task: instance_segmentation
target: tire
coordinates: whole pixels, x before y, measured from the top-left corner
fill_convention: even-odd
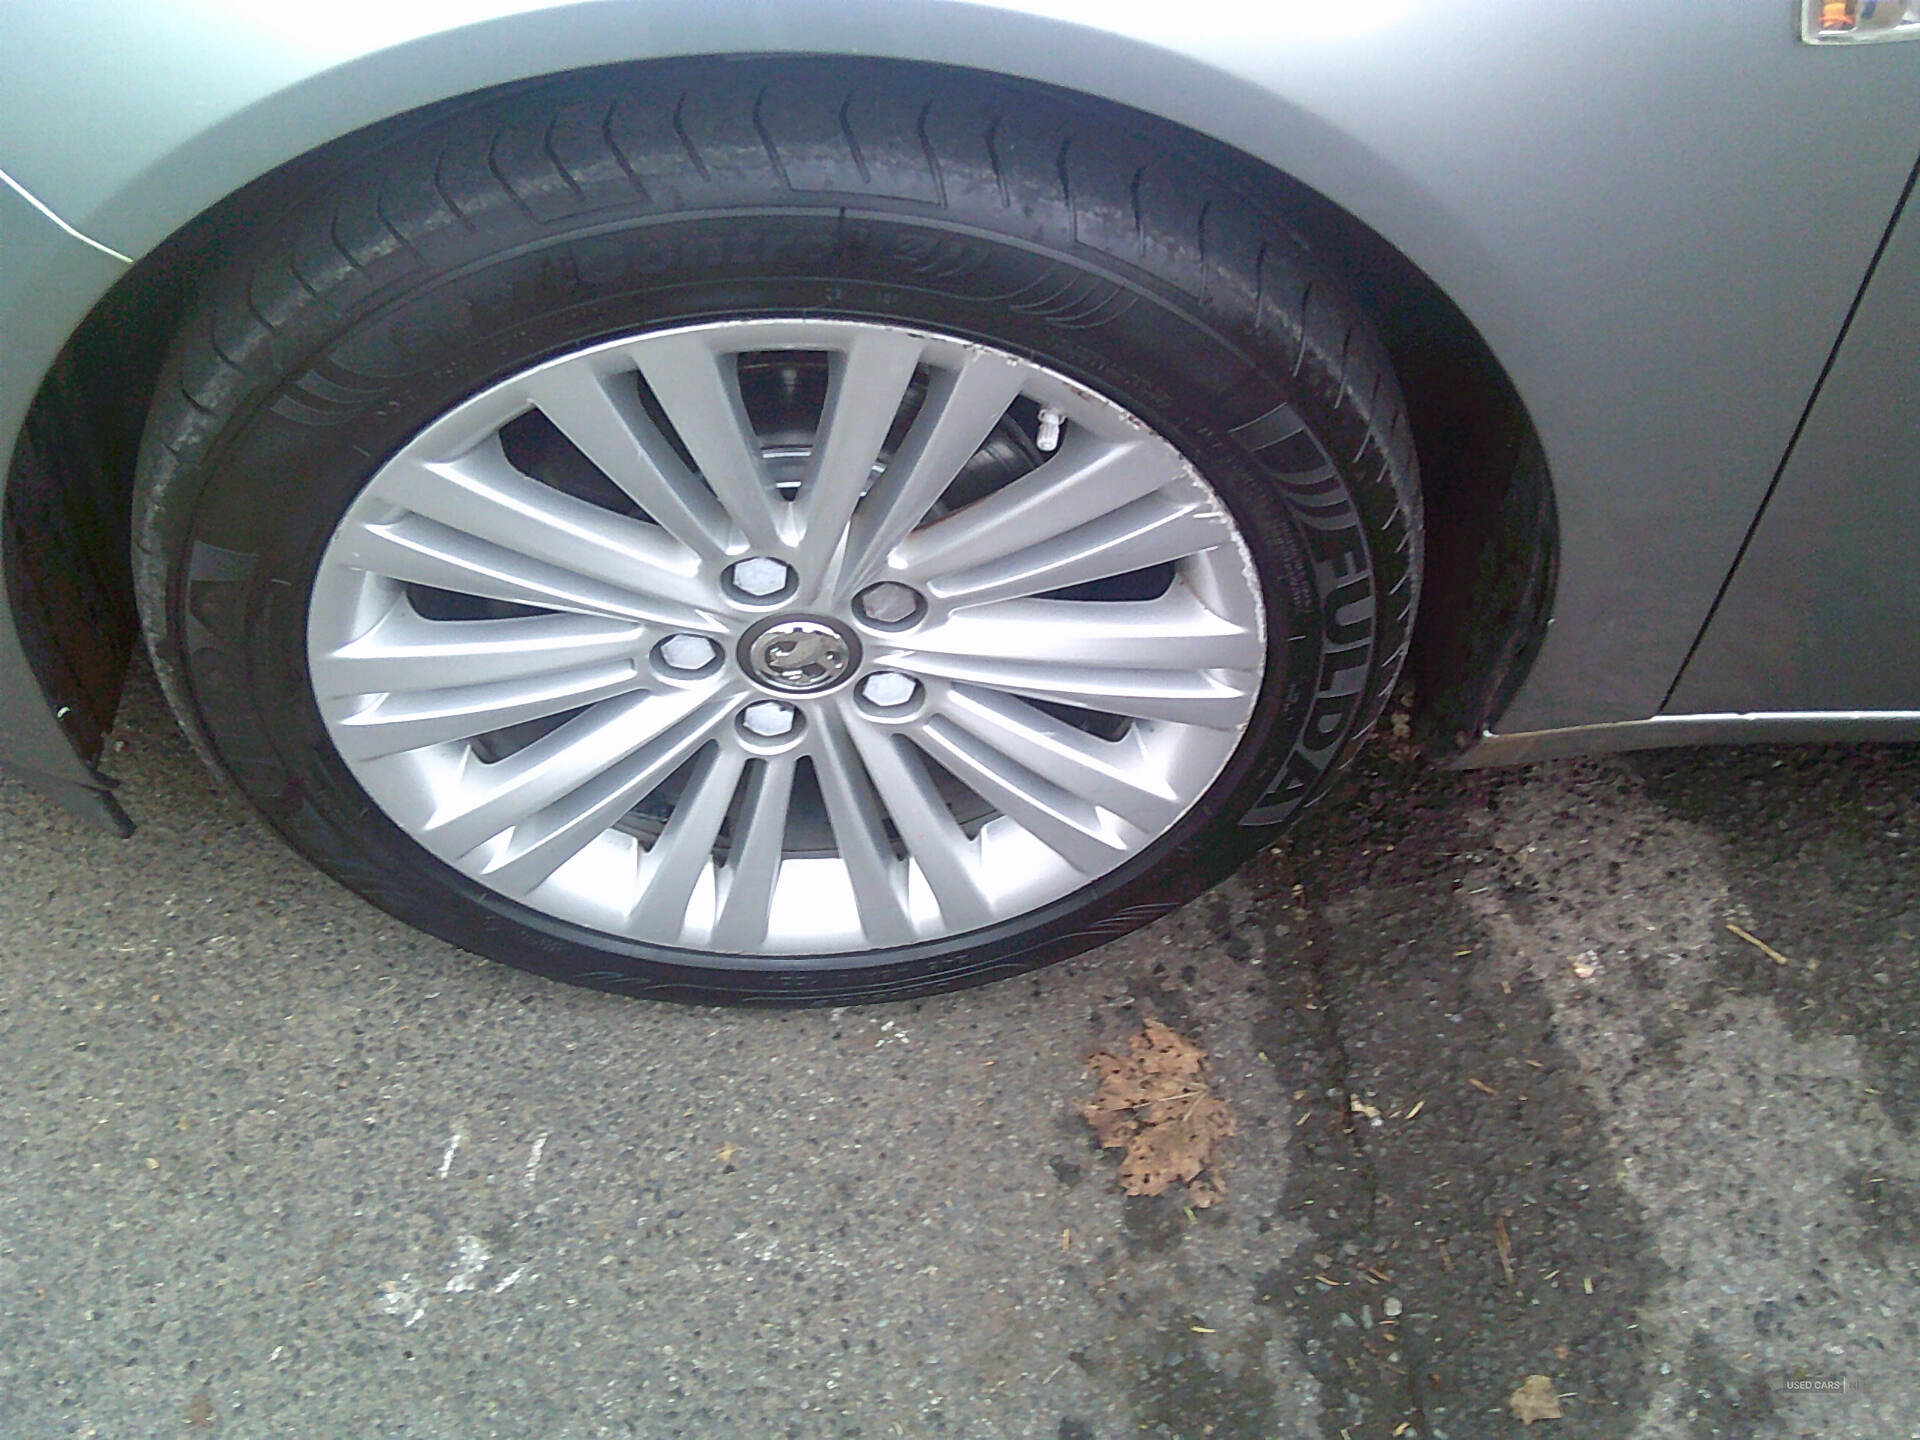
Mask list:
[[[145,633],[170,701],[205,756],[299,853],[392,915],[470,950],[570,983],[693,1002],[840,1003],[905,997],[987,981],[1065,957],[1150,921],[1224,876],[1312,800],[1376,719],[1404,656],[1416,604],[1422,534],[1415,464],[1397,385],[1369,323],[1306,246],[1210,146],[1107,107],[984,77],[849,61],[679,64],[572,76],[383,128],[227,256],[174,345],[143,443],[135,511],[135,566]],[[1168,486],[1088,524],[1182,514],[1193,553],[1028,597],[984,560],[957,593],[1015,597],[965,612],[945,578],[897,598],[915,613],[881,621],[877,601],[749,595],[737,567],[743,532],[832,516],[826,413],[863,414],[856,346],[920,355],[876,459],[853,461],[843,571],[935,447],[915,438],[973,365],[1006,368],[1022,388],[926,516],[962,519],[930,542],[931,518],[885,555],[964,555],[969,534],[1004,556],[1015,526],[1057,526],[1089,455],[1152,454]],[[591,370],[671,479],[641,498],[531,419],[487,420],[485,485],[538,489],[538,523],[503,529],[497,508],[432,535],[522,579],[437,587],[368,553],[452,513],[408,498],[449,474],[421,446]],[[635,680],[594,689],[569,670],[560,717],[498,703],[489,737],[447,740],[428,711],[521,694],[440,669],[341,670],[381,604],[452,634],[580,645],[604,660],[625,616]],[[1062,754],[1152,756],[1163,806],[1119,824],[1083,792],[1098,766],[1003,763],[941,717],[964,700],[982,726],[1012,716]],[[578,746],[624,704],[647,745],[531,818],[479,843],[475,809]],[[552,539],[578,520],[593,546],[636,545],[648,613],[520,603],[576,560]],[[738,514],[699,418],[674,411],[691,344],[722,355],[756,484]],[[1241,697],[1190,721],[1099,711],[1074,685],[1107,686],[1142,710],[1122,672],[1158,687]],[[693,593],[648,560],[676,524],[713,540]],[[711,624],[715,669],[668,664],[661,635]],[[567,826],[594,836],[542,880],[513,867]],[[364,732],[397,716],[423,748],[367,757]],[[867,668],[898,664],[905,709],[869,705]],[[1045,846],[1058,811],[1065,854],[1096,830],[1110,848],[1071,865]],[[1154,618],[1182,606],[1205,622],[1181,651]],[[702,687],[794,728],[769,740]],[[637,902],[670,869],[680,910]],[[1122,653],[1109,628],[1145,616],[1138,649]],[[667,700],[707,729],[669,735]],[[784,788],[775,821],[756,819],[775,774]],[[943,657],[931,637],[965,633],[976,647]],[[755,870],[757,832],[784,858]],[[920,705],[919,728],[881,728]],[[814,584],[798,559],[782,583]]]

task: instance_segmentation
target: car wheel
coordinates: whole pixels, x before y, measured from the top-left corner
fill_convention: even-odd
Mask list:
[[[471,950],[574,983],[686,999],[845,1003],[972,984],[1068,955],[1154,918],[1229,871],[1312,798],[1376,717],[1406,647],[1420,568],[1415,468],[1395,382],[1366,321],[1304,244],[1207,145],[1044,90],[879,65],[753,62],[604,72],[485,98],[359,138],[225,259],[178,340],[144,443],[134,526],[142,618],[168,696],[212,762],[301,854],[393,914]]]

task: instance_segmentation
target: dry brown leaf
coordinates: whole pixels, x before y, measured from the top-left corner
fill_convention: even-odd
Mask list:
[[[1225,1196],[1224,1181],[1212,1175],[1207,1175],[1190,1182],[1188,1186],[1188,1204],[1195,1209],[1202,1209],[1210,1207]]]
[[[1199,1209],[1215,1203],[1225,1192],[1215,1151],[1220,1141],[1234,1132],[1234,1121],[1226,1103],[1212,1094],[1204,1076],[1205,1050],[1158,1021],[1150,1020],[1129,1041],[1125,1055],[1107,1049],[1093,1053],[1086,1065],[1100,1078],[1096,1095],[1076,1107],[1093,1128],[1100,1146],[1125,1150],[1118,1175],[1126,1195],[1158,1195],[1180,1182],[1188,1186],[1188,1204]]]
[[[1535,1374],[1530,1376],[1510,1395],[1510,1406],[1515,1416],[1524,1424],[1529,1426],[1536,1420],[1564,1418],[1561,1406],[1552,1381],[1547,1376]]]
[[[1426,758],[1427,752],[1415,736],[1412,718],[1415,699],[1411,682],[1406,682],[1395,697],[1388,714],[1384,716],[1377,732],[1380,744],[1390,759],[1402,764],[1415,764]]]

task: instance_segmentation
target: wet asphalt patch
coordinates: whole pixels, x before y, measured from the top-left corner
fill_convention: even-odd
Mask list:
[[[1920,1121],[1920,834],[1920,747],[1761,747],[1700,755],[1658,753],[1625,760],[1656,803],[1712,833],[1729,856],[1731,872],[1748,878],[1733,895],[1745,928],[1788,962],[1784,963],[1724,928],[1713,950],[1715,989],[1773,1000],[1792,1034],[1851,1035],[1864,1049],[1877,1101],[1905,1134]]]
[[[1321,1434],[1474,1437],[1517,1429],[1505,1399],[1529,1374],[1546,1374],[1565,1401],[1554,1435],[1699,1440],[1838,1434],[1902,1414],[1891,1355],[1920,1339],[1896,1295],[1913,1293],[1918,1193],[1903,1146],[1920,1102],[1920,1048],[1911,1043],[1920,997],[1920,753],[1797,748],[1647,756],[1494,775],[1417,774],[1377,752],[1266,862],[1265,907],[1240,919],[1233,942],[1258,946],[1273,996],[1255,1038],[1293,1104],[1289,1174],[1273,1213],[1306,1222],[1311,1238],[1253,1282],[1257,1301],[1293,1317],[1301,1358],[1319,1386]],[[1805,1378],[1850,1368],[1850,1396],[1809,1394]],[[1857,1110],[1834,1111],[1858,1051]]]
[[[1512,1427],[1505,1399],[1528,1375],[1546,1373],[1569,1398],[1555,1434],[1618,1438],[1645,1403],[1644,1342],[1633,1322],[1662,1273],[1639,1207],[1617,1182],[1595,1106],[1577,1082],[1578,1064],[1557,1044],[1550,1005],[1537,982],[1488,969],[1489,937],[1459,892],[1508,883],[1476,848],[1461,809],[1496,804],[1499,778],[1413,775],[1378,760],[1290,847],[1284,865],[1298,892],[1272,975],[1275,1003],[1260,1028],[1260,1043],[1295,1102],[1292,1173],[1277,1206],[1307,1220],[1312,1237],[1260,1284],[1264,1301],[1295,1315],[1304,1359],[1320,1386],[1325,1436],[1406,1433],[1463,1440]]]

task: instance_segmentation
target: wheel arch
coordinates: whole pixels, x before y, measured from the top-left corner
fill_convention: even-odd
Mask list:
[[[1460,749],[1488,725],[1517,688],[1546,625],[1557,546],[1551,485],[1536,433],[1514,382],[1475,324],[1435,278],[1376,227],[1271,160],[1166,114],[1077,88],[1051,85],[1084,102],[1131,110],[1133,122],[1180,129],[1190,142],[1211,148],[1345,277],[1379,321],[1408,396],[1429,518],[1427,596],[1411,660],[1423,732],[1436,750]],[[172,337],[227,237],[267,221],[394,129],[557,78],[547,73],[427,101],[336,134],[211,201],[147,247],[78,326],[40,387],[6,482],[5,564],[14,613],[44,692],[71,716],[66,728],[77,749],[92,760],[115,711],[134,632],[125,544],[133,467],[141,426]],[[57,556],[86,592],[79,606],[56,604],[21,580],[32,554]],[[246,117],[229,117],[168,158],[170,166],[190,163]],[[1173,88],[1192,87],[1197,61],[1172,55]],[[96,228],[114,214],[110,204],[82,217]],[[34,436],[85,437],[86,444],[60,445]],[[1132,70],[1138,68],[1137,43],[1124,42]],[[1322,123],[1300,115],[1301,129],[1325,130]],[[333,124],[356,112],[335,106]]]

